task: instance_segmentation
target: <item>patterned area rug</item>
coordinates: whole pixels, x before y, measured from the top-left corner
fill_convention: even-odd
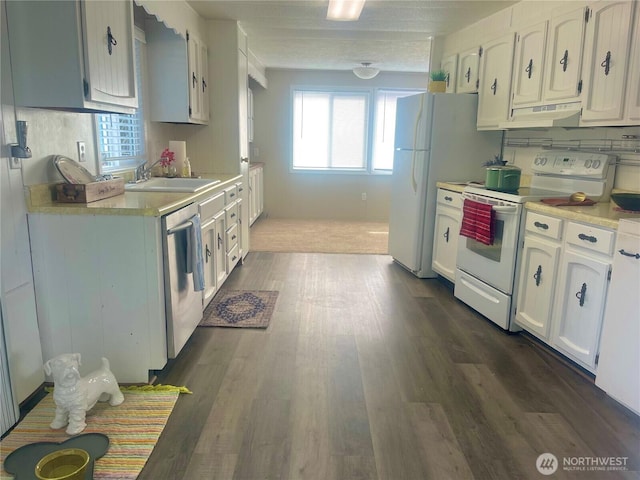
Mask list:
[[[122,388],[126,400],[120,405],[112,408],[107,402],[100,402],[87,413],[86,422],[87,426],[82,433],[101,433],[109,436],[109,447],[106,454],[95,462],[94,479],[114,479],[125,480],[137,478],[148,459],[169,417],[179,395],[179,389],[151,389],[131,390]],[[18,448],[34,442],[62,442],[71,438],[63,429],[57,430],[50,429],[49,425],[54,417],[55,405],[52,394],[49,394],[38,403],[0,444],[0,460],[3,466],[6,456]],[[4,480],[14,478],[2,468],[0,478]]]
[[[205,309],[200,326],[219,326],[234,327],[267,328],[276,304],[278,296],[278,291],[244,291],[229,290],[219,292]]]

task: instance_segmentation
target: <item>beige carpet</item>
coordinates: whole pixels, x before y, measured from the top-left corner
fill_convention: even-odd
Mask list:
[[[368,222],[325,220],[307,220],[260,218],[252,226],[250,230],[250,250],[271,252],[308,253],[348,253],[371,254],[388,254],[388,224],[383,222]]]

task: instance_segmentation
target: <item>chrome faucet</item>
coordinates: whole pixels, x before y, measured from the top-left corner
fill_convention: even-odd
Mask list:
[[[150,173],[154,166],[161,162],[162,158],[152,163],[149,167],[145,168],[146,162],[144,162],[137,167],[135,171],[135,176],[134,181],[139,182],[147,180],[151,177]]]

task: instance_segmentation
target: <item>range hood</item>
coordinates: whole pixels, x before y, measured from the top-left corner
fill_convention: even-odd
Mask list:
[[[513,129],[565,127],[579,127],[581,108],[581,102],[574,102],[570,103],[546,105],[532,107],[512,109],[512,116],[510,120],[499,124],[499,129]]]

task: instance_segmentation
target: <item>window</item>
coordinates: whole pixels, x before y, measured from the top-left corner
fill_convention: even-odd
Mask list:
[[[293,131],[293,169],[333,170],[351,170],[361,171],[366,169],[366,145],[369,92],[324,92],[295,90],[294,94]]]
[[[142,86],[142,70],[141,66],[142,48],[143,43],[136,34],[135,46],[137,85],[139,99],[139,107],[134,114],[95,114],[97,154],[99,155],[101,173],[107,173],[128,168],[133,168],[146,161],[145,152],[144,117],[142,96],[143,92]]]
[[[293,113],[292,144],[292,159],[291,166],[294,171],[350,172],[367,173],[391,173],[393,165],[394,142],[395,130],[396,100],[401,97],[422,92],[418,91],[384,89],[376,90],[326,90],[299,88],[294,88],[292,92]],[[374,108],[372,113],[370,106],[372,95]]]

